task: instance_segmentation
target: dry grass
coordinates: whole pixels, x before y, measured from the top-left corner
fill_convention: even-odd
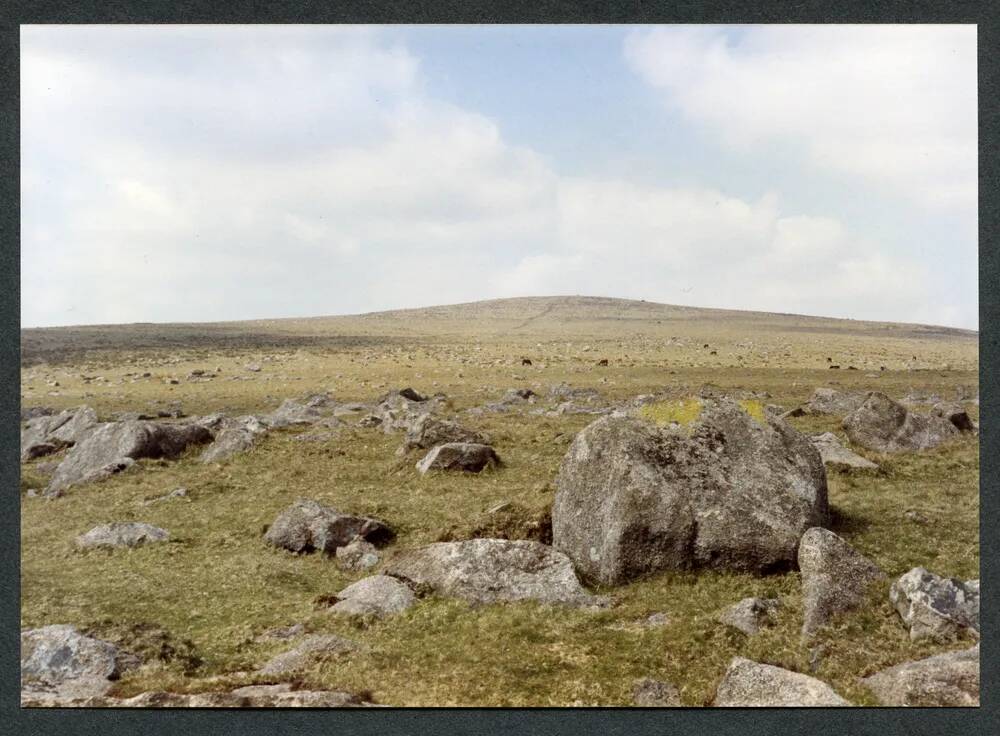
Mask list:
[[[330,660],[303,677],[307,685],[371,692],[376,701],[398,705],[630,705],[633,679],[650,675],[676,683],[686,704],[707,704],[730,658],[737,654],[815,674],[856,704],[872,702],[856,679],[882,667],[957,646],[910,642],[881,590],[868,606],[822,632],[812,648],[800,642],[801,600],[797,573],[759,577],[713,572],[662,574],[608,591],[617,603],[606,611],[554,610],[532,604],[471,607],[463,602],[430,597],[396,618],[364,625],[332,616],[313,602],[359,578],[318,555],[298,557],[264,546],[260,534],[280,510],[300,496],[389,520],[399,533],[394,550],[475,532],[488,507],[510,501],[519,515],[508,528],[517,536],[523,519],[542,519],[554,496],[552,483],[569,441],[594,417],[489,414],[459,419],[490,434],[506,465],[479,476],[416,474],[417,453],[401,460],[393,454],[402,437],[348,425],[325,443],[296,440],[296,430],[274,431],[254,451],[218,465],[200,465],[193,456],[169,463],[154,462],[52,501],[25,497],[22,502],[22,625],[115,623],[126,628],[147,622],[190,644],[203,663],[192,672],[189,658],[160,661],[119,682],[124,695],[149,689],[202,690],[254,682],[253,670],[288,644],[253,641],[266,628],[303,621],[312,630],[338,633],[368,644],[370,651]],[[819,386],[879,389],[899,398],[914,389],[952,395],[956,387],[978,381],[965,338],[899,337],[884,342],[851,333],[792,331],[765,334],[809,366],[765,366],[746,349],[745,365],[713,365],[702,346],[708,342],[727,361],[727,347],[745,339],[737,328],[722,342],[723,326],[709,335],[692,333],[686,346],[668,346],[638,325],[634,332],[575,333],[556,341],[543,328],[529,325],[515,343],[448,336],[427,317],[414,331],[436,334],[399,344],[269,350],[255,347],[129,348],[24,368],[24,403],[63,406],[89,403],[103,415],[178,399],[189,413],[268,411],[284,398],[329,389],[339,400],[371,400],[393,385],[447,393],[456,411],[497,399],[510,386],[544,387],[563,381],[597,388],[612,400],[660,390],[684,400],[708,383],[722,390],[768,391],[767,402],[793,407]],[[879,472],[829,473],[835,531],[895,576],[916,565],[965,579],[978,576],[978,442],[969,437],[936,451],[888,458],[862,453],[881,464]],[[72,539],[100,522],[135,519],[170,529],[173,541],[128,552],[76,551]],[[779,596],[784,603],[775,625],[751,640],[714,622],[717,611],[747,595]],[[827,371],[824,361],[835,343],[844,355],[879,350],[953,366],[943,370]],[[839,431],[836,418],[806,417],[792,420],[803,432]],[[184,486],[189,496],[146,506],[141,501]],[[200,383],[186,379],[192,369],[220,366],[218,377]],[[22,491],[43,486],[35,464],[24,467]],[[671,623],[659,629],[637,625],[653,612],[667,612]],[[241,366],[256,361],[264,370],[250,374]],[[595,367],[598,356],[611,359],[607,368]],[[521,354],[532,358],[534,366],[520,366]]]

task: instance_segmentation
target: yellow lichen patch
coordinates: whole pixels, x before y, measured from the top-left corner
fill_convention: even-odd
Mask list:
[[[700,417],[703,407],[702,400],[695,398],[679,400],[658,402],[645,405],[639,411],[640,416],[657,424],[664,425],[675,423],[685,426],[695,421]]]
[[[739,404],[742,410],[759,423],[766,423],[766,419],[763,402],[756,400],[740,400]]]

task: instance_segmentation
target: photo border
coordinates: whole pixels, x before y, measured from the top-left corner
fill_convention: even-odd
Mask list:
[[[0,516],[0,732],[12,734],[190,734],[238,732],[255,736],[314,733],[325,727],[352,734],[402,735],[436,731],[467,734],[600,734],[604,736],[679,733],[745,736],[806,732],[816,736],[1000,733],[997,705],[998,661],[996,603],[998,533],[983,523],[1000,517],[1000,449],[992,422],[997,416],[1000,291],[1000,249],[998,243],[998,123],[1000,27],[997,10],[987,2],[841,2],[739,3],[723,0],[585,2],[502,0],[357,1],[325,6],[304,2],[121,0],[114,2],[8,0],[0,10],[0,255],[0,387],[0,483],[7,511]],[[20,290],[19,225],[19,24],[39,23],[502,23],[974,23],[978,25],[979,119],[979,275],[981,431],[980,542],[983,591],[980,709],[915,708],[801,709],[473,708],[285,709],[214,710],[210,709],[20,709],[19,664],[19,474]]]

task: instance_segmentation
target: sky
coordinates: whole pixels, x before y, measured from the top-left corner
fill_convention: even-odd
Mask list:
[[[581,294],[680,304],[978,328],[978,226],[976,26],[602,26],[21,26],[21,326],[146,322],[193,322],[347,314],[503,297]]]

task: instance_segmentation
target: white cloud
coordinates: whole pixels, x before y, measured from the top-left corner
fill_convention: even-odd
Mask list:
[[[710,188],[658,187],[622,180],[563,176],[540,153],[507,141],[494,120],[427,95],[418,60],[403,47],[368,29],[162,28],[125,33],[123,29],[26,29],[22,34],[22,320],[25,325],[135,321],[196,321],[341,313],[528,294],[569,293],[621,296],[698,305],[902,320],[925,318],[926,270],[885,253],[832,216],[783,212],[776,192],[751,203]],[[727,67],[729,50],[697,37],[680,59],[700,64],[699,52]],[[939,314],[964,315],[963,307],[944,298]],[[650,47],[655,36],[635,36],[632,50]]]
[[[798,149],[811,164],[860,178],[869,184],[903,194],[923,206],[975,212],[977,200],[977,95],[975,26],[830,26],[765,26],[745,28],[735,41],[722,28],[668,27],[632,32],[625,43],[625,58],[646,81],[665,92],[665,100],[696,124],[707,126],[731,146],[748,147],[765,142]]]

